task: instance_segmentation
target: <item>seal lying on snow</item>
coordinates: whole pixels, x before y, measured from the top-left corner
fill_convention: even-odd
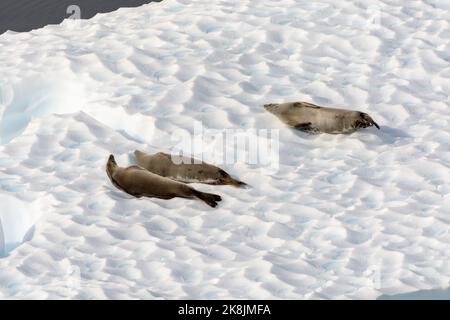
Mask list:
[[[185,184],[158,175],[150,172],[139,166],[132,166],[124,168],[118,166],[113,155],[110,155],[106,167],[107,174],[111,181],[116,187],[137,198],[144,197],[154,197],[164,199],[171,199],[175,197],[188,198],[190,199],[197,198],[203,201],[212,207],[216,207],[218,201],[221,201],[221,197],[217,195],[201,192]]]
[[[246,185],[245,183],[232,178],[227,172],[213,165],[191,158],[172,155],[161,152],[151,155],[146,154],[138,150],[134,152],[138,165],[146,169],[155,174],[178,181],[188,183],[201,183],[217,185],[226,185],[241,186]]]
[[[363,112],[341,109],[322,107],[306,102],[290,102],[292,103],[274,104],[267,104],[263,107],[276,116],[282,121],[288,125],[300,130],[310,133],[351,133],[359,129],[374,126],[380,129],[377,123],[367,114]]]

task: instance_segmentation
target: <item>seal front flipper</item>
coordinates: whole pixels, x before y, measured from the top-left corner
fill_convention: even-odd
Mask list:
[[[317,132],[317,128],[315,128],[313,127],[311,122],[306,122],[308,123],[302,123],[294,125],[294,128],[308,133],[313,133]]]
[[[144,195],[144,194],[139,193],[135,193],[125,192],[127,193],[134,197],[138,198],[139,199],[145,196]]]
[[[295,128],[301,130],[310,130],[313,128],[311,127],[312,123],[310,122],[306,122],[308,123],[302,123],[294,125]]]

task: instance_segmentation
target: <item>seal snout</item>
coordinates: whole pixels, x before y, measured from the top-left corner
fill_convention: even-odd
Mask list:
[[[112,164],[116,164],[115,158],[114,155],[110,154],[108,161],[109,162],[114,163]]]

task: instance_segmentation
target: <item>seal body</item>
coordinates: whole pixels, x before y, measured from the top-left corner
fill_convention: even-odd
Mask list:
[[[197,198],[203,201],[212,207],[217,206],[217,202],[221,201],[221,197],[217,195],[201,192],[183,183],[166,178],[150,172],[139,166],[132,166],[125,168],[118,166],[113,155],[110,155],[106,167],[107,174],[113,184],[118,188],[129,194],[138,198],[145,197],[152,197],[164,199],[170,199],[177,197],[192,199]]]
[[[217,185],[225,185],[242,186],[246,184],[233,178],[225,171],[213,165],[206,163],[194,158],[172,155],[161,152],[152,155],[136,150],[135,155],[138,165],[148,170],[153,173],[178,181],[186,183],[201,183]]]
[[[292,127],[310,133],[329,133],[333,134],[344,133],[351,133],[359,129],[374,126],[380,129],[377,123],[367,114],[362,112],[342,109],[323,107],[305,102],[292,102],[280,104],[265,104],[264,108],[276,116],[283,122]]]

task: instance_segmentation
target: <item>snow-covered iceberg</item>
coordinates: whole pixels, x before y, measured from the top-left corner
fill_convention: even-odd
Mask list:
[[[48,196],[54,201],[46,214],[40,217],[33,237],[0,260],[0,298],[209,298],[279,298],[308,299],[367,298],[447,287],[450,281],[450,221],[448,211],[450,204],[450,13],[443,1],[299,1],[289,0],[233,1],[167,0],[134,8],[120,10],[77,23],[67,22],[26,33],[0,35],[0,69],[3,96],[0,111],[0,193],[10,193],[30,203]],[[111,152],[122,166],[131,163],[133,150],[169,152],[179,144],[174,133],[193,135],[196,124],[207,130],[279,130],[279,170],[266,171],[243,160],[218,165],[253,187],[246,189],[197,185],[201,191],[219,193],[224,199],[217,209],[206,208],[201,202],[183,200],[133,199],[110,185],[103,168]],[[382,126],[381,130],[363,130],[351,135],[306,135],[286,127],[263,109],[262,104],[298,100],[368,112]],[[224,145],[208,143],[209,153],[222,155]],[[7,236],[10,229],[2,218],[3,232]]]

